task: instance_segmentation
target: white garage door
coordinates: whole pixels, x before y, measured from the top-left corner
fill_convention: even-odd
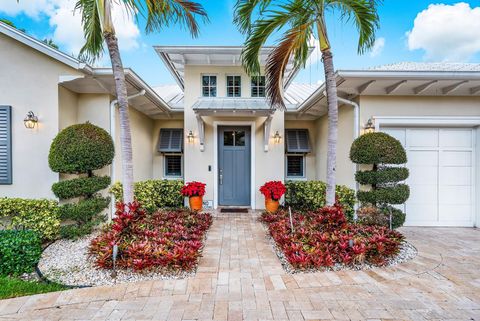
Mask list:
[[[410,176],[407,182],[411,190],[411,195],[404,208],[406,215],[406,225],[415,226],[473,226],[474,186],[474,130],[467,128],[382,128],[383,131],[398,139],[406,148],[408,159],[407,167],[410,171]]]

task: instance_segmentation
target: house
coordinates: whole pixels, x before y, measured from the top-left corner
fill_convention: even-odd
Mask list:
[[[286,111],[271,111],[265,99],[265,77],[248,77],[240,63],[241,47],[191,46],[160,46],[154,48],[177,84],[152,88],[130,69],[126,70],[129,98],[135,180],[160,179],[178,179],[202,181],[208,185],[205,200],[208,206],[243,206],[259,209],[263,208],[263,198],[257,189],[268,180],[326,180],[327,125],[325,87],[294,83],[297,70],[290,63],[285,74],[285,93]],[[385,131],[399,139],[407,149],[409,160],[411,196],[405,207],[408,225],[435,226],[473,226],[480,221],[477,206],[480,193],[475,190],[480,174],[476,169],[480,161],[478,142],[480,119],[480,64],[461,64],[404,63],[367,70],[337,71],[336,76],[340,100],[337,172],[338,183],[357,189],[354,178],[356,166],[350,162],[348,155],[351,143],[371,123],[377,131]],[[54,49],[11,27],[0,23],[1,66],[0,85],[0,195],[9,197],[52,198],[51,185],[62,178],[48,168],[48,152],[51,141],[60,130],[72,124],[88,121],[104,128],[113,135],[117,151],[114,164],[104,171],[117,180],[121,178],[118,117],[115,107],[114,87],[111,69],[92,67]],[[24,119],[30,110],[39,118],[34,129],[24,127]],[[259,57],[263,66],[271,48],[264,47]]]

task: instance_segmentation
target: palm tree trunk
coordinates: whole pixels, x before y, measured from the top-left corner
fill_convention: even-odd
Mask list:
[[[322,56],[325,74],[327,98],[328,110],[328,138],[327,161],[326,194],[326,206],[332,206],[335,204],[336,173],[336,155],[338,135],[338,103],[336,82],[334,72],[333,56],[330,50],[328,49],[322,52]]]
[[[118,41],[114,33],[105,33],[104,37],[107,44],[112,66],[115,83],[118,104],[120,124],[120,139],[121,145],[122,167],[123,201],[127,204],[133,202],[134,198],[133,193],[133,158],[131,138],[131,132],[129,118],[128,105],[127,90],[124,71],[122,62],[118,46]]]

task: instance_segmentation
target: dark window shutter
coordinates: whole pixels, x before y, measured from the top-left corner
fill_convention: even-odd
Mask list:
[[[0,184],[12,184],[12,161],[11,144],[12,140],[11,135],[11,106],[0,106]]]
[[[183,148],[183,129],[171,128],[163,128],[160,130],[160,134],[158,146],[158,151],[160,152],[167,153],[165,152],[173,153],[177,152],[178,153],[182,152]]]
[[[309,133],[307,129],[286,129],[286,153],[308,153],[311,151],[309,137]]]

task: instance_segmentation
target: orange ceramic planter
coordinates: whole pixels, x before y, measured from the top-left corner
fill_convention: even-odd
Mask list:
[[[274,213],[278,210],[279,206],[279,202],[278,200],[274,200],[270,198],[266,198],[265,201],[265,205],[266,211],[270,213]]]
[[[203,206],[203,197],[199,196],[193,196],[189,198],[189,202],[190,208],[192,211],[201,211]]]

